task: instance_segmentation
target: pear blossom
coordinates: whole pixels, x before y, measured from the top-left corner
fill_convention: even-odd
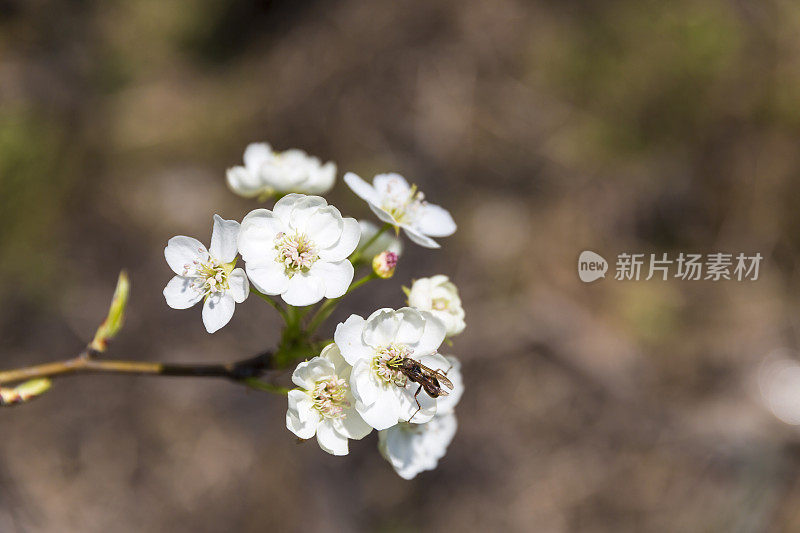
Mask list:
[[[354,173],[348,172],[344,177],[345,183],[361,198],[366,201],[373,212],[382,221],[391,224],[397,229],[402,228],[410,239],[418,245],[429,248],[440,248],[439,244],[430,237],[443,237],[451,235],[456,231],[456,224],[448,211],[437,205],[426,202],[423,193],[414,186],[409,186],[408,182],[401,175],[393,173],[376,175],[371,185]]]
[[[163,292],[167,304],[174,309],[187,309],[204,299],[202,314],[203,322],[208,332],[212,334],[227,324],[233,316],[236,303],[243,303],[249,294],[249,285],[245,271],[241,268],[235,268],[237,251],[237,239],[240,228],[239,223],[233,220],[225,220],[215,214],[213,218],[213,230],[209,250],[198,240],[185,236],[177,236],[170,239],[164,252],[167,263],[176,275],[169,281]]]
[[[432,369],[447,369],[450,363],[436,352],[445,337],[445,328],[442,322],[427,312],[407,307],[397,310],[385,308],[376,311],[366,319],[354,314],[335,329],[334,340],[346,361],[353,366],[350,383],[356,401],[355,408],[369,425],[378,430],[386,429],[402,421],[412,421],[417,424],[429,421],[436,412],[436,401],[423,391],[416,395],[420,385],[409,381],[396,367],[402,359],[409,357]]]
[[[402,253],[403,249],[403,245],[401,240],[392,234],[384,232],[380,235],[368,246],[361,251],[361,256],[370,259],[384,251],[393,252],[399,257]],[[358,247],[360,249],[375,236],[379,229],[376,225],[371,222],[364,220],[359,220],[359,224],[361,231],[361,238]]]
[[[277,193],[281,194],[292,192],[315,194],[323,194],[329,191],[335,183],[336,166],[332,161],[323,165],[317,157],[311,156],[299,149],[292,149],[276,153],[268,143],[253,143],[248,145],[244,153],[244,166],[236,166],[228,169],[226,176],[228,184],[232,191],[241,196],[248,197],[268,197]]]
[[[349,384],[349,380],[352,368],[342,357],[336,344],[330,344],[325,347],[320,355],[297,365],[291,380],[299,387],[288,392],[289,405],[286,417],[287,428],[300,438],[309,439],[315,435],[320,446],[325,451],[334,455],[346,455],[348,451],[348,439],[361,439],[372,431],[372,427],[365,422],[354,408],[354,400]]]
[[[401,477],[411,479],[421,472],[434,469],[445,453],[456,432],[457,424],[454,410],[463,393],[463,380],[461,375],[459,362],[454,356],[444,356],[450,366],[446,370],[448,378],[454,385],[451,395],[437,398],[437,412],[429,422],[422,424],[403,422],[379,432],[379,451]]]
[[[266,209],[256,209],[244,217],[238,241],[238,249],[244,260],[246,273],[257,290],[268,295],[280,295],[287,304],[295,306],[306,306],[317,302],[324,298],[338,298],[345,294],[353,278],[354,268],[347,258],[356,248],[360,235],[359,223],[353,218],[343,218],[337,208],[328,204],[323,197],[298,194],[288,194],[279,200],[271,211]]]
[[[453,336],[462,332],[465,328],[465,313],[459,296],[457,287],[445,275],[437,275],[432,277],[416,279],[413,283],[411,289],[407,291],[408,297],[408,304],[412,307],[430,312],[445,324],[448,336]]]
[[[378,447],[381,454],[392,466],[398,475],[408,481],[421,472],[436,468],[440,459],[444,456],[457,430],[457,421],[453,412],[436,416],[430,421],[424,424],[417,424],[402,422],[378,433],[379,442]]]

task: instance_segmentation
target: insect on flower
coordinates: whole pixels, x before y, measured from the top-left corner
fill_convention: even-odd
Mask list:
[[[452,382],[446,377],[447,371],[438,370],[434,370],[409,357],[405,357],[396,361],[389,361],[388,366],[395,369],[407,378],[407,380],[418,384],[419,386],[414,396],[418,409],[411,417],[409,423],[422,408],[417,397],[423,389],[430,397],[435,399],[441,396],[446,396],[450,394],[442,385],[453,391],[454,386]]]

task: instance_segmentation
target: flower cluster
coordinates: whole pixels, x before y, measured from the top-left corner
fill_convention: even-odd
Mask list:
[[[265,200],[274,195],[280,196],[271,209],[254,209],[237,222],[214,215],[211,245],[207,250],[198,240],[180,235],[169,240],[164,256],[175,275],[163,291],[168,306],[184,310],[203,300],[202,322],[211,334],[231,321],[236,303],[242,303],[252,292],[276,307],[286,323],[280,343],[274,354],[276,365],[283,368],[300,360],[292,375],[293,389],[288,390],[257,380],[247,380],[247,385],[288,395],[287,428],[301,439],[315,438],[323,450],[334,455],[347,455],[349,440],[360,440],[376,429],[380,451],[401,477],[409,479],[436,466],[456,432],[454,408],[464,391],[458,359],[438,353],[445,339],[460,333],[465,329],[464,313],[456,286],[443,274],[415,280],[407,291],[407,308],[380,308],[365,318],[354,314],[336,326],[332,341],[317,342],[316,331],[344,295],[371,280],[392,278],[404,248],[397,235],[401,227],[412,242],[427,248],[441,247],[432,237],[447,237],[456,231],[455,221],[445,209],[427,202],[423,193],[397,174],[378,174],[371,185],[352,173],[345,174],[345,181],[385,225],[381,227],[345,216],[318,194],[329,191],[335,181],[336,167],[295,149],[277,154],[268,144],[250,144],[244,153],[244,165],[228,169],[227,183],[236,194]],[[366,274],[354,282],[356,270],[366,268]],[[244,268],[236,267],[239,257]]]
[[[266,199],[276,194],[284,194],[290,192],[300,192],[310,194],[325,194],[333,187],[336,175],[336,164],[329,162],[323,165],[318,158],[309,155],[302,150],[292,149],[281,152],[274,151],[270,145],[265,143],[251,143],[244,152],[244,166],[235,166],[227,170],[227,182],[233,192],[244,197],[258,197]]]

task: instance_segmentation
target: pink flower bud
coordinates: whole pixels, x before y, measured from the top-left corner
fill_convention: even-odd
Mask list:
[[[388,251],[385,251],[373,257],[372,266],[374,273],[381,278],[386,279],[391,278],[394,274],[396,266],[398,261],[398,257],[396,253]]]

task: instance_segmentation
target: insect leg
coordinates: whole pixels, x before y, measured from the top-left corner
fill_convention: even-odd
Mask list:
[[[408,422],[412,422],[411,421],[417,413],[421,410],[421,406],[417,397],[421,391],[422,389],[422,385],[419,385],[419,386],[414,396],[414,398],[417,404],[418,408],[413,415],[409,418]]]

